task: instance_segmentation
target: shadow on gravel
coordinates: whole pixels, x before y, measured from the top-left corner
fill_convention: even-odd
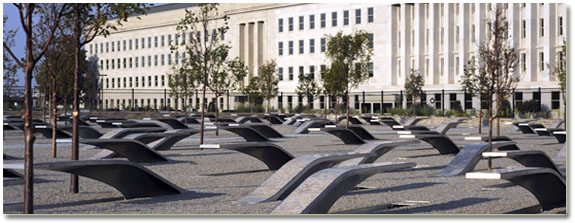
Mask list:
[[[426,182],[422,182],[420,183],[415,183],[409,184],[393,187],[377,189],[373,189],[359,190],[349,192],[347,195],[372,194],[377,193],[394,192],[408,190],[417,189],[431,186],[439,184],[443,184],[445,183]]]
[[[224,176],[228,175],[243,174],[254,173],[263,172],[267,172],[271,170],[266,169],[262,169],[260,170],[256,170],[244,171],[230,172],[224,173],[206,174],[201,175],[204,176]]]
[[[407,207],[402,209],[394,210],[381,210],[372,212],[370,213],[377,214],[408,214],[427,213],[437,211],[443,211],[455,209],[487,202],[492,201],[497,199],[489,198],[480,198],[477,197],[473,198],[465,198],[458,200],[450,201],[445,203],[422,206],[414,207],[413,208]]]
[[[60,203],[55,204],[39,205],[35,205],[34,208],[37,209],[48,209],[59,208],[75,206],[84,205],[94,204],[98,203],[111,202],[124,200],[124,198],[122,197],[115,197],[111,198],[95,199],[91,200],[79,201]]]
[[[225,195],[224,193],[206,193],[191,191],[186,191],[181,194],[177,194],[160,196],[155,197],[138,199],[128,200],[121,202],[123,204],[154,204],[168,202],[187,200],[206,198]]]

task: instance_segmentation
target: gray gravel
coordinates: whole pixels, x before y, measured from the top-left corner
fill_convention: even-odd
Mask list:
[[[119,192],[108,185],[86,178],[80,178],[80,194],[69,194],[69,175],[57,172],[35,170],[34,204],[36,214],[268,214],[279,202],[255,204],[234,202],[250,193],[272,174],[265,165],[254,158],[237,152],[220,149],[198,150],[198,134],[178,143],[170,151],[160,151],[173,162],[160,164],[143,164],[148,168],[187,191],[182,194],[138,199],[124,200]],[[366,189],[349,192],[338,200],[330,210],[330,214],[502,214],[530,207],[537,204],[537,200],[526,190],[518,186],[498,188],[487,187],[507,182],[496,180],[471,180],[460,177],[443,178],[434,176],[448,164],[453,156],[439,154],[426,143],[398,147],[375,161],[407,161],[417,163],[417,168],[378,174],[361,183]],[[288,138],[275,140],[277,144],[296,156],[317,154],[350,152],[357,146],[345,145],[337,138],[327,134],[315,133]],[[524,150],[542,150],[553,158],[562,145],[557,143],[555,138],[521,134],[504,125],[502,129],[502,135],[508,135],[517,141],[519,147]],[[59,143],[58,158],[51,158],[50,140],[38,135],[35,148],[35,162],[67,161],[71,154],[71,144]],[[4,154],[20,158],[24,156],[23,135],[22,131],[5,131]],[[463,141],[464,136],[477,135],[477,129],[464,125],[447,133],[460,147],[478,141]],[[3,186],[4,202],[19,202],[23,200],[22,185]],[[207,133],[208,143],[221,143],[244,142],[241,138],[223,130],[217,138],[212,131]],[[506,159],[498,159],[493,161],[496,167],[521,166],[516,162]],[[99,152],[99,149],[85,149],[80,151],[80,159],[85,159]],[[284,134],[290,134],[295,128],[288,126],[274,125],[275,129]],[[369,131],[389,131],[388,126],[365,126]],[[544,214],[566,214],[566,208],[556,208]],[[381,139],[398,140],[397,135],[375,135]],[[480,170],[488,168],[483,159],[475,169]],[[4,163],[22,163],[24,159],[4,160]],[[16,214],[22,212],[5,210],[5,214]],[[390,205],[394,203],[413,204],[408,206],[402,205]],[[438,122],[427,121],[420,124],[434,124]],[[566,163],[558,163],[563,169]]]

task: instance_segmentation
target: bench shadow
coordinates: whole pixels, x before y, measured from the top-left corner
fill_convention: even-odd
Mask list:
[[[111,202],[124,200],[124,198],[122,197],[112,197],[112,198],[92,199],[93,200],[78,201],[61,203],[42,205],[35,205],[34,208],[37,209],[49,209],[66,207],[82,205],[86,205],[100,203]]]
[[[415,183],[398,186],[386,188],[370,189],[356,190],[348,192],[346,195],[350,195],[369,194],[381,193],[390,192],[394,192],[408,190],[423,188],[439,184],[446,184],[444,183],[426,182],[422,182],[420,183]]]
[[[458,200],[450,201],[445,203],[429,205],[421,206],[411,208],[395,209],[397,210],[389,209],[385,209],[374,210],[378,207],[382,207],[382,205],[373,206],[375,209],[367,210],[366,208],[362,208],[365,212],[353,212],[353,210],[346,211],[347,213],[362,214],[413,214],[426,212],[441,211],[449,210],[478,204],[487,202],[492,201],[498,199],[488,198],[481,198],[475,197],[473,198],[465,198]],[[361,210],[360,208],[356,210]]]
[[[127,200],[126,200],[121,203],[128,204],[152,204],[168,202],[187,200],[206,198],[217,196],[226,195],[223,193],[211,193],[191,191],[184,191],[183,193],[179,194],[166,195],[139,199]]]
[[[222,176],[231,175],[242,174],[255,173],[262,172],[266,172],[271,171],[268,169],[262,169],[258,170],[254,170],[244,171],[230,172],[224,173],[206,174],[201,175],[203,176]]]

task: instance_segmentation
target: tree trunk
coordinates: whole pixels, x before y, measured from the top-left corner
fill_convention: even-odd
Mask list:
[[[76,5],[75,10],[75,36],[75,59],[74,82],[74,90],[73,95],[74,99],[73,104],[73,111],[72,116],[73,120],[72,125],[72,149],[71,160],[79,160],[79,129],[78,125],[79,111],[79,77],[80,67],[81,33],[80,18],[81,14],[80,10],[80,6]],[[70,185],[70,193],[79,193],[78,184],[78,175],[74,174],[71,174]]]
[[[489,137],[488,144],[488,152],[492,152],[492,146],[493,128],[493,107],[492,103],[490,103],[489,103],[488,114],[489,122],[489,126],[488,139]],[[488,157],[488,170],[491,170],[492,168],[492,158],[490,157]],[[490,102],[493,100],[489,100],[489,102]]]
[[[43,83],[44,87],[43,85],[42,102],[42,119],[45,124],[46,122],[46,88],[45,83]]]
[[[413,117],[414,119],[416,116],[416,108],[415,99],[417,98],[413,97],[412,100]]]
[[[328,112],[329,98],[327,92],[324,96],[324,119],[327,119]]]
[[[219,112],[218,105],[217,107],[219,96],[218,94],[215,94],[215,121],[216,125],[218,124]],[[219,136],[219,129],[217,128],[216,127],[215,136]]]
[[[349,126],[349,109],[350,111],[349,104],[349,92],[346,92],[346,128],[350,127]]]
[[[480,99],[479,119],[478,126],[478,133],[480,134],[482,133],[481,128],[482,130],[482,103]]]
[[[204,126],[205,104],[205,98],[207,79],[207,74],[205,74],[204,86],[203,87],[202,92],[201,111],[201,116],[200,135],[200,145],[202,145],[204,141]],[[203,150],[200,146],[200,151]]]
[[[34,185],[33,176],[33,147],[35,139],[35,135],[32,129],[32,100],[32,77],[34,64],[32,51],[33,49],[33,41],[32,30],[26,32],[26,62],[24,70],[25,72],[25,109],[24,122],[25,144],[25,150],[24,189],[24,214],[33,214],[33,183]],[[26,4],[26,20],[25,22],[27,27],[32,28],[33,8],[34,6],[30,4]]]
[[[56,77],[52,78],[52,90],[51,95],[52,101],[51,99],[52,109],[52,117],[51,115],[52,123],[52,158],[56,158],[57,156],[57,148],[56,139],[57,123],[57,119],[56,112],[57,114],[56,103]]]

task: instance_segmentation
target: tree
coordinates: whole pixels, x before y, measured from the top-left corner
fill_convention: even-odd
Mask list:
[[[25,107],[24,122],[25,144],[24,195],[24,213],[29,214],[33,214],[33,146],[35,139],[35,135],[32,129],[32,74],[36,65],[42,58],[47,49],[50,45],[55,32],[60,24],[61,19],[64,15],[67,9],[66,5],[62,4],[46,4],[24,3],[14,3],[14,5],[19,11],[20,22],[24,31],[26,36],[25,40],[26,44],[26,59],[17,58],[11,49],[8,43],[4,42],[4,48],[18,66],[23,67],[25,75]],[[39,11],[52,12],[39,15],[39,20],[50,25],[48,32],[49,38],[42,44],[34,43],[35,35],[34,28],[37,24],[33,20]]]
[[[346,106],[346,127],[349,127],[349,92],[353,89],[358,87],[362,83],[369,79],[370,75],[369,64],[374,51],[370,46],[370,35],[366,32],[362,31],[358,31],[353,34],[347,35],[339,32],[333,36],[328,36],[326,57],[331,63],[330,74],[326,81],[335,82],[336,85],[340,85],[344,89],[343,94],[345,98]]]
[[[78,123],[79,119],[80,89],[80,76],[81,51],[84,46],[94,40],[95,36],[108,36],[111,30],[117,30],[116,26],[121,26],[123,22],[127,22],[130,15],[140,14],[144,14],[149,7],[147,3],[134,3],[130,4],[122,3],[70,3],[71,11],[67,21],[73,29],[74,37],[72,43],[75,48],[74,95],[73,111],[72,115],[73,119],[72,140],[72,160],[78,160],[79,154],[79,130]],[[70,189],[71,193],[78,193],[78,176],[72,173]],[[107,22],[112,19],[116,22]]]
[[[341,77],[340,73],[343,73],[339,71],[343,68],[337,63],[332,63],[330,67],[327,67],[325,71],[324,69],[322,83],[323,86],[322,90],[327,95],[325,100],[329,101],[330,96],[335,99],[335,103],[333,107],[335,111],[335,122],[338,123],[338,111],[339,113],[338,98],[345,96],[346,82]],[[326,119],[327,117],[327,106],[325,112]],[[330,102],[327,104],[331,104],[331,100]]]
[[[488,85],[487,80],[487,74],[485,68],[482,64],[478,64],[476,60],[473,58],[468,61],[466,65],[464,65],[464,70],[463,75],[460,81],[462,88],[469,94],[473,96],[479,96],[482,100],[486,98],[488,93],[487,88]],[[483,103],[480,103],[479,116],[478,129],[478,133],[481,134],[482,122],[482,115]]]
[[[183,99],[182,109],[187,116],[187,103],[189,102],[189,98],[193,96],[196,86],[196,82],[197,76],[190,68],[183,65],[179,66],[177,65],[173,65],[169,74],[168,72],[168,85],[170,89],[169,94],[170,97],[175,97],[176,101],[175,100],[176,107],[178,103],[178,99]],[[185,119],[185,123],[187,124],[187,119]]]
[[[197,10],[194,11],[186,9],[184,18],[181,19],[176,28],[180,35],[185,35],[189,32],[196,32],[195,39],[190,37],[187,44],[182,42],[182,46],[186,54],[190,57],[186,65],[194,73],[199,76],[198,81],[202,86],[202,100],[201,113],[200,136],[200,144],[204,143],[204,118],[206,105],[205,104],[205,94],[207,89],[210,84],[209,79],[209,75],[214,72],[219,66],[220,59],[219,55],[222,45],[224,45],[223,37],[229,28],[227,24],[227,16],[218,14],[218,4],[211,3],[209,4],[199,4]]]
[[[565,40],[563,40],[562,50],[560,52],[559,61],[554,65],[548,65],[548,67],[559,82],[559,86],[561,91],[561,95],[563,99],[563,103],[565,110],[563,113],[563,118],[565,122],[567,121],[566,116],[567,112],[567,108],[566,104],[567,100],[566,98],[567,76],[566,58],[567,56],[567,44]],[[565,128],[567,128],[567,125],[565,124]]]
[[[412,101],[413,113],[414,118],[416,115],[416,100],[422,96],[422,87],[424,86],[424,82],[423,77],[419,72],[413,69],[411,69],[410,74],[407,78],[406,82],[405,83],[405,93],[406,97],[411,98]]]
[[[307,98],[309,108],[313,103],[313,98],[320,94],[321,90],[319,85],[315,80],[315,75],[312,73],[305,74],[301,73],[298,76],[298,84],[296,88],[296,93],[300,96],[304,96]]]
[[[502,102],[508,95],[512,93],[516,85],[519,80],[519,76],[514,74],[514,70],[517,64],[517,54],[515,49],[509,45],[509,25],[506,16],[506,11],[503,6],[497,5],[493,12],[492,17],[488,19],[487,24],[489,34],[490,33],[489,37],[483,44],[479,45],[478,52],[478,74],[485,73],[482,80],[477,80],[486,86],[482,86],[486,91],[488,110],[487,117],[489,121],[489,132],[488,151],[492,151],[493,121],[501,115]],[[488,169],[491,169],[491,157],[488,160]],[[495,98],[497,105],[494,109],[493,105],[494,99]]]
[[[18,81],[17,73],[20,68],[16,63],[9,55],[7,49],[13,47],[15,43],[14,38],[18,30],[9,30],[4,27],[9,17],[5,16],[3,18],[4,32],[3,41],[5,45],[3,49],[3,90],[5,93],[11,94]],[[5,103],[9,103],[6,100]]]
[[[216,55],[219,56],[220,63],[215,63],[214,71],[209,75],[208,86],[210,90],[214,93],[216,103],[214,104],[215,112],[215,122],[218,123],[219,113],[219,108],[218,103],[219,97],[229,91],[232,91],[240,88],[243,81],[247,74],[247,68],[239,58],[236,58],[232,60],[228,60],[227,58],[229,50],[229,46],[225,45],[221,45],[217,51]],[[214,135],[218,136],[219,132],[217,128]]]
[[[253,113],[253,109],[255,105],[256,98],[260,97],[260,90],[258,84],[259,82],[258,77],[253,77],[249,79],[248,85],[246,85],[241,89],[242,93],[248,97],[248,102],[250,106],[250,113]]]
[[[258,79],[259,81],[258,86],[261,91],[261,95],[266,99],[266,113],[268,113],[270,117],[269,123],[271,124],[270,103],[271,105],[270,100],[278,95],[279,90],[278,86],[279,80],[278,76],[276,75],[277,69],[275,60],[271,60],[259,66]]]

